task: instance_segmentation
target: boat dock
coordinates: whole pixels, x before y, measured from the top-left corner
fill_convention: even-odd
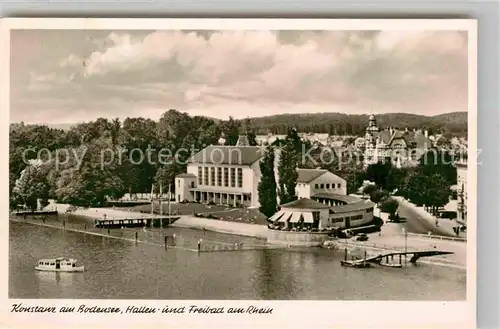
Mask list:
[[[368,268],[372,265],[377,265],[386,267],[397,268],[402,268],[403,266],[402,258],[405,257],[405,262],[406,264],[406,259],[409,255],[410,257],[409,263],[415,264],[417,260],[423,257],[429,257],[442,255],[453,254],[453,252],[430,250],[432,251],[421,251],[399,252],[391,252],[370,257],[366,257],[366,250],[365,252],[365,256],[362,260],[358,258],[349,260],[347,258],[347,248],[345,252],[344,260],[341,261],[341,265],[344,266],[359,268]],[[398,262],[393,262],[395,256],[399,257],[398,258]]]
[[[167,227],[181,217],[179,216],[142,216],[139,218],[128,218],[94,219],[94,226],[97,228],[120,228],[143,227]]]
[[[56,211],[51,211],[33,210],[21,210],[19,211],[14,211],[13,214],[17,216],[29,216],[52,215],[56,215],[59,213]]]

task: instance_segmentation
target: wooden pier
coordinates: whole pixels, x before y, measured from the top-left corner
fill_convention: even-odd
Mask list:
[[[56,211],[51,211],[33,210],[21,210],[19,211],[14,211],[13,214],[17,216],[29,216],[52,215],[56,215],[59,213]]]
[[[181,217],[177,216],[143,216],[145,217],[133,218],[118,218],[94,219],[94,226],[97,228],[120,228],[143,227],[167,227]]]
[[[366,257],[366,251],[364,259],[359,259],[347,260],[347,250],[346,248],[344,260],[340,262],[342,266],[346,266],[358,268],[366,268],[370,267],[370,264],[394,268],[403,268],[402,258],[404,257],[411,256],[409,262],[415,264],[417,260],[423,257],[429,257],[442,255],[453,254],[453,252],[430,250],[432,251],[421,251],[399,252],[391,252],[370,257]],[[390,261],[393,261],[395,256],[398,256],[399,261],[395,263]]]

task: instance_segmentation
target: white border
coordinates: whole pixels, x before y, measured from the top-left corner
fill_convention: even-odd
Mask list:
[[[16,300],[8,300],[8,220],[1,221],[1,248],[3,264],[1,271],[1,284],[0,323],[9,327],[99,326],[105,328],[112,326],[152,326],[217,328],[228,327],[312,327],[365,328],[369,327],[392,328],[427,327],[438,328],[473,328],[476,322],[476,294],[477,166],[468,166],[468,199],[467,302],[396,302],[292,301],[198,301],[198,305],[245,307],[249,305],[273,307],[273,315],[174,315],[137,315],[129,316],[65,314],[34,314],[10,313],[10,307]],[[1,151],[8,152],[8,143],[10,62],[10,29],[52,29],[77,30],[81,29],[104,30],[151,30],[174,29],[205,30],[415,30],[459,30],[468,31],[469,49],[469,101],[468,124],[469,162],[477,157],[477,21],[470,19],[334,19],[158,19],[28,18],[7,18],[0,22],[0,42],[2,46],[0,54],[0,98],[2,130]],[[164,306],[167,301],[110,300],[22,300],[23,304],[49,305],[60,306],[64,304],[77,305],[81,304],[106,306],[145,305]],[[0,187],[4,192],[0,202],[4,215],[8,210],[7,154],[5,153]],[[190,301],[168,301],[169,306],[180,305],[189,305]]]

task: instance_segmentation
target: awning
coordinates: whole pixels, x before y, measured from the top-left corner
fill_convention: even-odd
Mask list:
[[[269,221],[273,222],[280,218],[284,213],[283,211],[279,211],[269,218]]]
[[[298,212],[293,212],[290,220],[291,223],[298,223],[300,219],[300,217],[302,213]]]
[[[288,212],[286,212],[279,220],[279,222],[285,222],[291,217],[292,213]]]
[[[312,223],[314,222],[312,213],[308,212],[304,212],[306,213],[303,213],[304,218],[304,222],[307,223]]]

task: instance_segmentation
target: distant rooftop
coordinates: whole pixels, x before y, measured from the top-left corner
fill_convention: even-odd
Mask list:
[[[256,162],[263,156],[262,147],[258,146],[227,146],[211,145],[191,157],[189,161],[190,163],[209,164],[243,165],[250,165]]]

